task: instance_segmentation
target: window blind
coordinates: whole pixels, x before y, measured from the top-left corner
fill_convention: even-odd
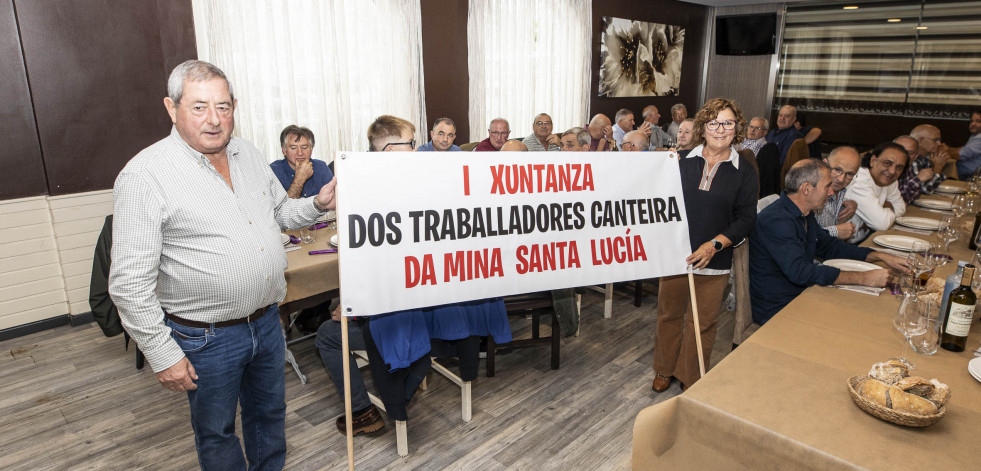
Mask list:
[[[782,44],[775,105],[792,104],[809,110],[842,112],[879,113],[912,116],[962,118],[981,105],[981,27],[981,1],[906,1],[850,2],[860,8],[845,10],[843,2],[787,6]]]

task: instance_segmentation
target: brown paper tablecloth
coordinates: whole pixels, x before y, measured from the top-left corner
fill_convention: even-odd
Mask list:
[[[901,355],[904,339],[891,323],[900,301],[887,292],[875,297],[828,287],[810,287],[682,395],[643,410],[634,422],[633,469],[976,469],[979,458],[978,437],[981,427],[981,383],[971,377],[966,365],[981,342],[981,325],[975,322],[968,339],[968,350],[959,354],[941,349],[930,357],[906,353],[917,365],[914,374],[946,382],[953,392],[946,416],[936,425],[922,429],[897,426],[866,414],[852,402],[846,383],[850,376],[867,373],[873,363]],[[954,241],[951,251],[955,258],[971,259],[966,240]],[[947,276],[957,265],[951,262],[937,270],[937,276]],[[932,217],[938,216],[911,208],[909,215]],[[900,231],[884,232],[930,238]]]
[[[309,251],[329,249],[329,238],[337,232],[331,229],[324,228],[316,231],[317,235],[316,241],[311,244],[301,244],[301,248],[287,253],[288,267],[285,273],[287,285],[287,292],[282,305],[339,289],[338,254],[326,254],[308,255]],[[299,231],[289,231],[286,233],[299,236]]]

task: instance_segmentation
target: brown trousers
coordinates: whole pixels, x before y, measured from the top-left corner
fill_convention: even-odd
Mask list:
[[[659,282],[658,305],[653,364],[654,372],[667,377],[674,376],[682,382],[685,387],[689,387],[700,378],[687,274],[669,277],[661,277]],[[711,354],[717,330],[717,322],[724,290],[728,282],[729,275],[695,275],[695,290],[699,313],[699,323],[705,368],[709,368]]]

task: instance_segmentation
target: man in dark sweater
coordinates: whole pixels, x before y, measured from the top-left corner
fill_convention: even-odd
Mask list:
[[[891,268],[903,272],[908,272],[905,258],[848,244],[830,235],[817,221],[813,211],[823,208],[826,200],[833,192],[830,168],[825,162],[814,159],[807,159],[794,165],[786,174],[786,189],[776,201],[759,213],[750,237],[750,289],[754,322],[762,325],[807,288],[813,284],[828,285],[834,284],[884,287],[890,278],[889,270],[845,271],[830,266],[814,264],[815,257],[824,260],[840,258],[872,262],[881,261]]]
[[[771,130],[766,136],[766,141],[770,143],[775,143],[779,150],[779,162],[782,165],[793,142],[804,137],[795,127],[794,124],[797,119],[796,109],[794,106],[786,105],[780,108],[777,119],[777,128]]]

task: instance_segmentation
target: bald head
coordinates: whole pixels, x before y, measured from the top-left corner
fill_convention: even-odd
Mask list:
[[[508,140],[500,149],[500,151],[509,151],[524,152],[528,151],[526,145],[521,142],[517,140]]]
[[[919,147],[917,139],[913,138],[914,137],[907,135],[896,138],[893,142],[902,146],[907,152],[912,159],[919,155]]]
[[[625,133],[621,147],[621,151],[643,151],[648,149],[649,145],[649,138],[641,131],[636,130]]]
[[[784,105],[779,109],[777,120],[777,125],[779,129],[786,129],[792,127],[797,119],[797,112],[795,107],[790,105]]]
[[[611,121],[605,114],[596,114],[590,121],[587,127],[587,129],[592,139],[600,139],[603,135],[603,128],[613,125]]]
[[[928,124],[922,124],[917,126],[910,132],[910,136],[918,141],[919,149],[918,155],[927,155],[931,154],[939,149],[941,142],[941,134],[939,129],[935,126]]]
[[[829,167],[831,168],[832,186],[833,191],[837,193],[843,189],[850,183],[857,173],[860,167],[861,162],[861,158],[858,152],[854,147],[848,146],[839,146],[832,150],[829,154],[826,160]]]

